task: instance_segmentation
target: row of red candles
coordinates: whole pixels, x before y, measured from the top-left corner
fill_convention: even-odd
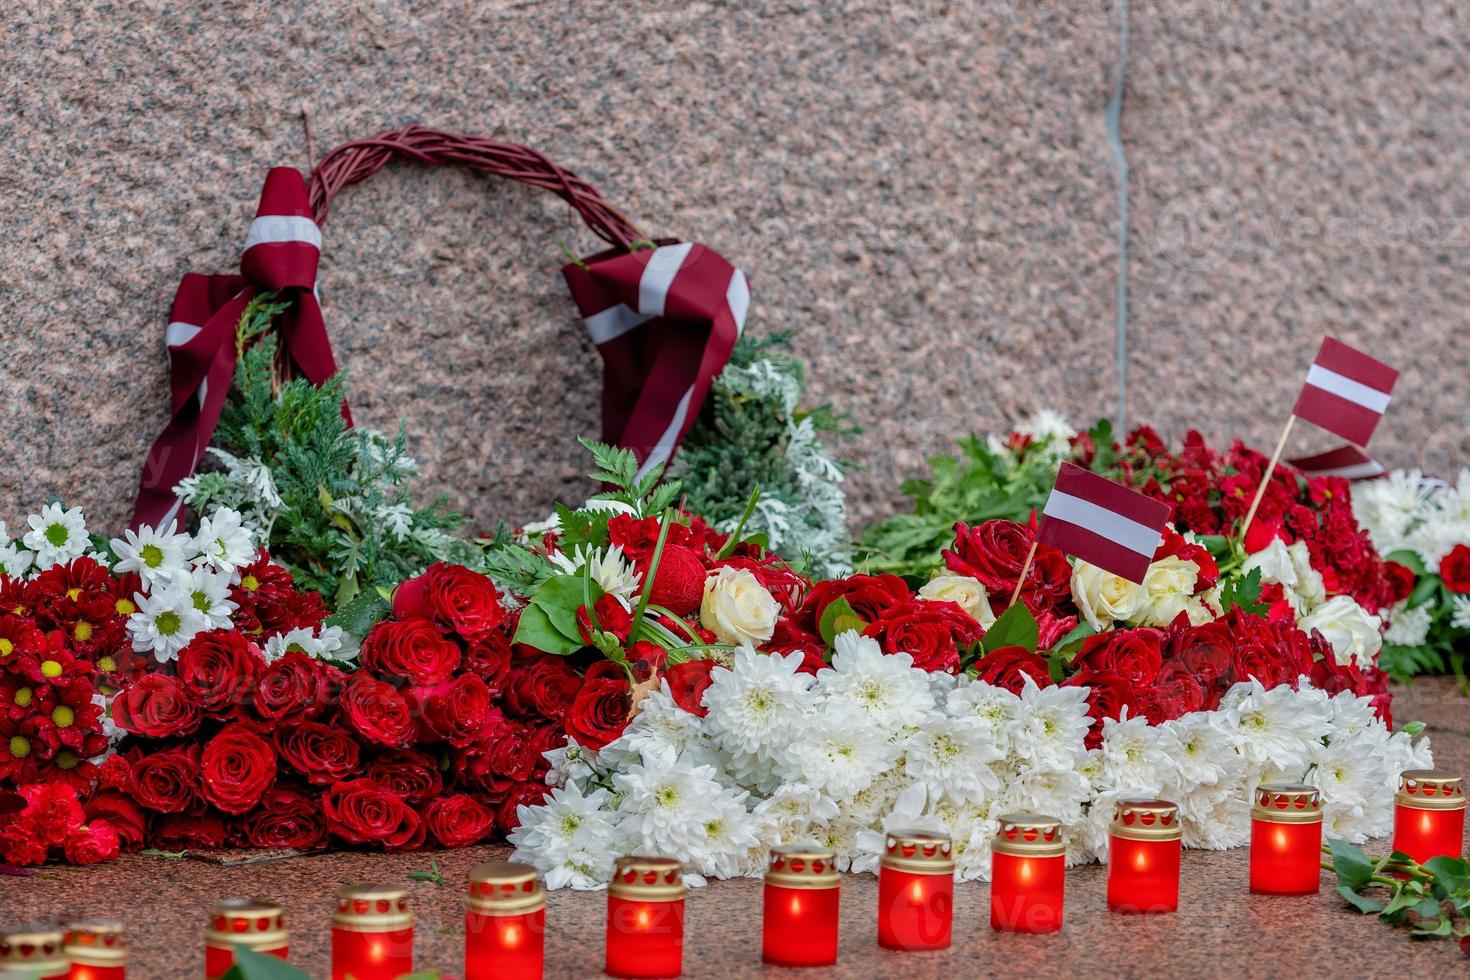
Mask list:
[[[678,861],[658,857],[621,858],[609,888],[604,971],[615,978],[676,977],[682,972],[685,886]],[[543,975],[546,895],[534,868],[513,863],[491,863],[472,869],[466,906],[465,980],[536,980]],[[764,880],[763,960],[789,967],[832,965],[837,959],[840,879],[832,852],[809,846],[774,848]],[[923,831],[889,832],[880,864],[877,939],[884,948],[913,951],[947,948],[951,942],[954,883],[953,845],[947,837]],[[1001,816],[992,857],[991,926],[998,931],[1045,933],[1062,928],[1066,849],[1059,820],[1029,813]],[[1107,898],[1110,910],[1121,913],[1169,913],[1178,908],[1182,831],[1176,804],[1159,800],[1123,800],[1116,803],[1111,831]],[[1257,788],[1252,814],[1250,889],[1265,894],[1311,894],[1319,890],[1322,816],[1319,792],[1308,785],[1272,784]],[[355,885],[340,889],[333,919],[332,980],[393,980],[413,971],[413,920],[403,888]],[[23,976],[37,980],[124,980],[127,957],[120,924],[85,921],[64,932],[31,928],[0,933],[0,979]],[[1459,855],[1462,849],[1466,803],[1460,777],[1429,770],[1403,773],[1396,803],[1393,847],[1421,863],[1436,855]],[[218,978],[232,967],[236,945],[287,959],[288,939],[279,905],[258,901],[225,901],[215,907],[205,939],[205,977]]]

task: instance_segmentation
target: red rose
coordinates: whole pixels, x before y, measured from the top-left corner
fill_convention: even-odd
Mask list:
[[[335,783],[322,797],[322,807],[327,829],[348,844],[380,846],[392,850],[417,847],[423,842],[424,829],[418,814],[397,794],[366,778]]]
[[[702,599],[707,570],[699,554],[690,548],[666,542],[655,573],[650,594],[650,603],[665,608],[679,616],[689,615],[699,608]],[[647,562],[639,566],[642,573],[647,575]]]
[[[320,805],[304,794],[292,789],[276,786],[264,793],[259,808],[243,819],[241,833],[246,843],[252,848],[287,848],[299,850],[311,850],[324,846],[326,839],[326,828],[322,818]]]
[[[386,752],[373,759],[366,767],[364,775],[418,807],[441,794],[443,787],[443,780],[436,762],[426,754],[415,750],[402,750],[394,752]]]
[[[621,735],[628,722],[631,701],[628,681],[620,666],[610,661],[603,660],[596,663],[588,670],[582,687],[567,713],[565,723],[568,736],[584,747],[600,749]]]
[[[224,846],[228,838],[228,829],[223,819],[213,812],[199,815],[185,814],[171,814],[163,817],[154,824],[149,836],[149,845],[162,849],[184,850],[189,849],[218,849]]]
[[[393,616],[398,619],[429,619],[441,629],[471,639],[482,635],[499,625],[504,616],[499,594],[493,583],[487,576],[464,567],[437,562],[429,567],[424,574],[400,584],[393,597]]]
[[[637,641],[626,648],[625,655],[635,680],[641,683],[658,674],[664,669],[668,656],[668,650],[650,641]]]
[[[817,635],[822,618],[828,606],[838,598],[844,599],[857,615],[868,623],[875,622],[892,609],[912,602],[912,596],[906,583],[896,575],[863,575],[859,574],[840,579],[814,583],[801,606],[800,627],[813,635]]]
[[[140,849],[144,843],[146,832],[146,819],[143,812],[131,799],[119,792],[111,791],[98,794],[84,807],[87,821],[105,820],[119,835],[121,850],[132,853]]]
[[[955,525],[956,538],[952,549],[941,551],[947,566],[957,574],[975,577],[995,596],[1010,596],[1014,591],[1034,539],[1034,532],[1030,527],[1013,521],[991,520],[974,527],[961,523]],[[1035,605],[1043,607],[1055,605],[1070,594],[1071,568],[1062,552],[1048,545],[1041,545],[1037,549],[1022,595],[1034,596]]]
[[[1075,667],[1117,674],[1136,692],[1148,688],[1158,676],[1163,666],[1163,648],[1165,633],[1159,629],[1139,627],[1130,629],[1109,631],[1089,637],[1085,640],[1075,663]]]
[[[889,654],[906,653],[911,655],[915,667],[929,671],[957,672],[960,664],[960,646],[969,647],[984,633],[980,625],[953,602],[911,600],[903,604],[890,607],[883,615],[864,630],[864,634],[877,639],[884,652]]]
[[[1412,569],[1398,562],[1386,561],[1383,564],[1383,597],[1385,605],[1391,606],[1409,598],[1415,588],[1416,576]]]
[[[709,711],[702,703],[703,695],[712,682],[711,674],[716,665],[715,661],[707,659],[696,659],[669,667],[664,675],[674,700],[684,710],[700,717],[705,717]]]
[[[392,685],[376,679],[365,672],[359,671],[350,677],[343,690],[341,707],[342,715],[361,736],[371,742],[391,747],[402,747],[409,744],[414,730],[413,718],[406,700]]]
[[[457,644],[441,635],[433,623],[423,618],[399,621],[386,621],[375,625],[363,642],[360,655],[362,667],[381,675],[407,678],[414,685],[428,686],[440,683],[450,678],[461,663],[462,653]]]
[[[561,720],[582,686],[582,678],[574,672],[562,657],[542,654],[527,667],[513,669],[508,679],[506,691],[506,707],[513,713],[523,716],[539,715],[552,720]]]
[[[1458,543],[1440,562],[1440,574],[1446,588],[1453,593],[1462,594],[1470,593],[1470,546]]]
[[[249,701],[257,672],[265,665],[258,650],[235,630],[214,630],[196,636],[179,653],[177,671],[179,681],[204,712],[217,716],[226,715]]]
[[[300,720],[280,726],[273,733],[273,742],[283,761],[313,785],[329,785],[346,777],[358,768],[360,756],[359,744],[349,734],[340,728],[313,720]]]
[[[1050,686],[1052,682],[1046,661],[1038,655],[1020,646],[1001,647],[982,657],[974,665],[975,679],[1018,694],[1024,690],[1024,678],[1029,677],[1040,687]]]
[[[463,674],[451,682],[432,688],[413,689],[411,695],[418,709],[415,713],[432,734],[454,746],[462,748],[473,743],[491,722],[499,720],[500,712],[492,706],[492,695],[484,681],[474,674]]]
[[[257,804],[276,776],[277,765],[275,753],[270,744],[243,725],[237,723],[225,727],[205,746],[200,762],[201,794],[206,801],[225,813],[238,814],[246,812]]]
[[[511,668],[511,641],[504,630],[494,630],[470,643],[465,655],[464,667],[483,679],[492,691],[498,694],[505,689]]]
[[[1166,664],[1155,682],[1141,693],[1142,710],[1151,724],[1157,724],[1204,708],[1206,695],[1200,683],[1179,660]]]
[[[1101,743],[1102,722],[1106,719],[1119,719],[1125,707],[1131,708],[1135,706],[1134,693],[1125,680],[1115,674],[1093,670],[1081,670],[1066,680],[1063,686],[1087,687],[1089,716],[1093,719],[1093,726],[1086,738],[1087,748],[1097,748]]]
[[[172,676],[159,673],[151,673],[145,675],[117,696],[112,705],[112,716],[115,723],[130,734],[151,738],[164,738],[190,734],[198,728],[200,721],[199,706],[191,700],[178,680]]]
[[[200,749],[196,744],[147,754],[138,759],[132,767],[133,784],[129,792],[138,804],[150,810],[167,813],[183,812],[191,808],[199,792],[200,770]]]
[[[477,784],[489,788],[506,779],[517,781],[529,779],[536,768],[542,750],[539,742],[532,742],[532,730],[522,725],[506,724],[487,737],[466,758],[459,760],[464,772]]]
[[[470,846],[482,840],[494,831],[495,821],[494,813],[473,797],[461,793],[435,799],[428,805],[424,818],[429,834],[444,847],[454,848]]]
[[[513,788],[499,806],[496,815],[496,824],[502,834],[508,834],[519,825],[518,809],[523,806],[530,807],[541,805],[548,794],[548,789],[544,784],[529,782],[520,784]]]
[[[290,651],[262,669],[255,682],[253,697],[255,710],[262,717],[270,721],[313,716],[325,708],[332,698],[332,681],[340,678],[340,672],[326,666],[300,651]]]
[[[1226,687],[1233,682],[1234,640],[1228,622],[1224,620],[1216,620],[1197,627],[1185,627],[1173,632],[1169,644],[1170,656],[1179,660],[1203,687]]]
[[[583,641],[589,645],[594,643],[593,633],[595,629],[611,634],[617,638],[620,643],[627,643],[632,626],[632,613],[614,596],[609,594],[601,597],[594,604],[592,612],[596,615],[595,628],[586,605],[578,607],[576,618],[579,632]]]
[[[119,857],[121,846],[119,833],[108,821],[99,819],[78,828],[67,837],[64,844],[64,852],[67,862],[76,865],[88,865],[113,861]]]

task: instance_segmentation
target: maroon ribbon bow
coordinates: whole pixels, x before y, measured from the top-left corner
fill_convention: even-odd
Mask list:
[[[180,517],[182,502],[173,495],[174,486],[195,472],[212,438],[230,388],[236,365],[236,329],[248,304],[264,292],[279,291],[292,303],[275,321],[283,362],[318,386],[337,370],[314,289],[322,239],[309,205],[305,182],[297,169],[280,167],[268,171],[255,218],[250,227],[241,262],[241,275],[185,274],[172,305],[166,339],[170,363],[171,419],[148,453],[130,526],[167,526]]]

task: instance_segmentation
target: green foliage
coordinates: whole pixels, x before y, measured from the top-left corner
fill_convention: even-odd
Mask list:
[[[414,506],[408,488],[418,469],[407,453],[402,429],[392,439],[367,428],[348,426],[341,413],[347,388],[345,376],[339,373],[318,388],[305,379],[284,380],[275,337],[267,331],[272,318],[287,306],[266,294],[247,307],[237,331],[238,360],[234,387],[217,426],[211,451],[220,468],[191,477],[177,488],[193,510],[206,513],[222,505],[241,511],[247,522],[264,531],[273,558],[289,567],[300,585],[320,592],[331,602],[345,604],[367,589],[390,588],[437,560],[472,562],[476,551],[469,542],[451,535],[464,521],[440,500],[423,507]]]
[[[1220,592],[1221,613],[1228,613],[1232,608],[1239,607],[1243,612],[1253,615],[1265,616],[1269,611],[1269,606],[1260,601],[1262,592],[1262,574],[1260,568],[1254,568],[1243,576],[1231,578],[1224,583]]]
[[[1039,643],[1039,625],[1035,618],[1022,602],[1017,602],[1002,613],[985,633],[981,641],[981,652],[987,654],[1004,647],[1019,646],[1033,653],[1037,651]]]
[[[1333,839],[1323,849],[1332,857],[1322,865],[1337,875],[1337,892],[1353,907],[1363,914],[1376,914],[1385,923],[1410,927],[1415,937],[1470,936],[1470,863],[1462,857],[1435,857],[1421,865],[1397,850],[1384,858],[1372,858],[1351,843]]]
[[[706,407],[683,443],[670,469],[684,482],[685,509],[702,515],[723,532],[733,529],[757,488],[760,500],[747,519],[749,532],[766,534],[771,549],[816,574],[831,575],[846,571],[847,515],[841,483],[847,465],[832,458],[828,442],[858,432],[828,406],[800,408],[805,381],[802,363],[779,350],[788,342],[785,333],[754,341],[748,334],[737,344],[727,367],[712,387]]]
[[[221,980],[310,980],[309,976],[280,958],[254,951],[244,946],[235,945],[234,965],[222,976]]]
[[[442,871],[436,860],[430,862],[430,867],[426,870],[415,870],[407,873],[407,877],[411,880],[430,883],[443,886],[445,879]]]
[[[1022,520],[1043,504],[1055,477],[1058,456],[1048,452],[1031,452],[1020,458],[1008,451],[993,449],[973,434],[957,440],[961,456],[940,455],[930,459],[930,478],[905,480],[901,489],[914,500],[912,513],[892,516],[865,531],[856,555],[860,570],[873,573],[891,572],[916,579],[926,578],[941,562],[941,551],[953,542],[955,522],[974,524],[993,519]]]
[[[829,648],[834,645],[836,637],[845,632],[854,630],[861,632],[868,624],[852,607],[845,598],[839,597],[833,601],[824,609],[819,626],[820,636]]]

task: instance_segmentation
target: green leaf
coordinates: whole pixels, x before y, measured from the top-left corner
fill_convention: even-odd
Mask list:
[[[851,606],[845,598],[839,596],[824,609],[819,625],[819,633],[828,647],[834,646],[836,637],[847,631],[854,630],[861,632],[868,624]]]
[[[1421,606],[1437,598],[1441,588],[1441,580],[1436,576],[1427,576],[1419,578],[1407,602],[1409,607],[1414,608]]]
[[[1437,856],[1430,859],[1422,866],[1435,876],[1436,894],[1441,887],[1444,891],[1444,897],[1470,895],[1470,863],[1466,859],[1444,856]]]
[[[568,656],[586,646],[579,638],[573,639],[566,636],[554,626],[545,609],[536,605],[529,605],[523,609],[513,640],[548,654]]]
[[[1359,894],[1344,884],[1338,883],[1337,888],[1340,895],[1350,904],[1366,915],[1379,913],[1385,908],[1385,903]]]
[[[391,603],[376,590],[362,593],[341,607],[326,621],[327,625],[340,627],[343,631],[359,638],[366,637],[373,627],[391,613]]]
[[[1450,916],[1441,914],[1437,921],[1430,925],[1415,926],[1411,935],[1418,937],[1428,937],[1449,936],[1453,934],[1453,924]]]
[[[583,578],[579,575],[561,574],[550,577],[536,589],[528,606],[523,610],[514,640],[551,654],[566,655],[576,652],[586,645],[581,637],[576,618],[577,611],[583,606],[585,596],[593,604],[605,594],[595,582],[587,582],[585,590]]]
[[[1036,652],[1039,641],[1039,627],[1036,620],[1023,603],[1017,602],[999,616],[983,636],[981,642],[981,651],[986,654],[1002,647],[1013,646],[1021,646],[1031,652]]]
[[[1386,555],[1387,560],[1406,566],[1417,576],[1423,576],[1430,573],[1418,553],[1412,550],[1401,549]]]
[[[1337,874],[1339,883],[1345,885],[1353,891],[1359,891],[1370,883],[1373,875],[1373,863],[1361,849],[1344,840],[1330,839],[1328,843],[1332,857],[1332,863]]]
[[[240,945],[235,945],[234,964],[229,971],[224,974],[222,980],[310,980],[309,976],[283,960],[276,957],[260,953]]]
[[[1053,650],[1065,657],[1066,662],[1070,662],[1081,648],[1086,639],[1097,634],[1096,629],[1084,620],[1054,644]]]
[[[1233,607],[1238,607],[1248,614],[1263,616],[1269,612],[1269,607],[1260,601],[1262,591],[1261,570],[1257,567],[1241,578],[1229,580],[1220,591],[1221,613],[1228,613]]]

